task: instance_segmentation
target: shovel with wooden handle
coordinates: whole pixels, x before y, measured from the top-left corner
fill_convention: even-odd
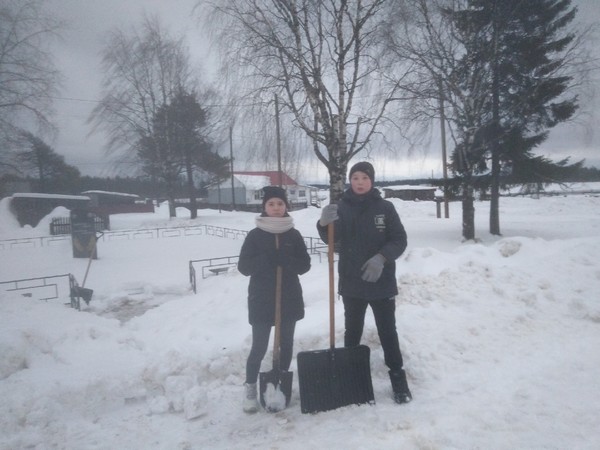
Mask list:
[[[292,388],[293,372],[281,370],[280,359],[281,323],[282,272],[282,268],[279,264],[276,269],[275,312],[275,326],[274,337],[273,360],[273,366],[271,371],[259,373],[260,401],[261,405],[269,412],[276,412],[281,410],[288,406],[290,401]],[[275,239],[276,249],[279,249],[279,235],[275,234]]]
[[[331,410],[344,406],[356,404],[374,403],[374,394],[372,384],[370,365],[370,348],[365,345],[350,347],[335,348],[334,267],[334,226],[332,222],[328,226],[329,297],[329,304],[330,320],[329,324],[330,338],[330,349],[298,352],[297,359],[300,396],[302,413],[312,413]]]

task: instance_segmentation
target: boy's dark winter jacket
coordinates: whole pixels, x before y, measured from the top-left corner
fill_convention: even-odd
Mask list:
[[[383,199],[377,189],[373,189],[368,193],[360,196],[347,189],[338,204],[338,219],[334,223],[334,234],[336,245],[339,249],[339,292],[341,296],[355,297],[371,300],[393,297],[398,293],[395,272],[395,260],[405,251],[407,244],[407,235],[395,208],[391,202]],[[376,282],[363,281],[361,277],[361,268],[367,260],[379,252],[387,259],[381,276]],[[317,227],[320,237],[327,243],[327,227],[322,227],[317,221]]]
[[[275,305],[276,273],[277,262],[282,265],[282,321],[296,321],[304,318],[304,305],[301,286],[298,275],[306,273],[310,268],[311,261],[304,240],[298,231],[294,228],[279,235],[279,256],[276,250],[275,234],[256,228],[249,232],[244,242],[239,256],[238,269],[243,275],[250,276],[248,291],[248,301],[249,323],[253,325],[259,323],[266,323],[274,325]]]

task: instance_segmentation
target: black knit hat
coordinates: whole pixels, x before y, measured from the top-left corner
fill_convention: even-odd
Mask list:
[[[351,167],[348,178],[351,179],[354,172],[359,171],[365,173],[370,179],[373,184],[375,175],[374,168],[371,163],[364,161],[355,164]]]
[[[263,209],[267,201],[272,198],[277,198],[282,199],[289,209],[289,204],[287,199],[286,192],[284,189],[278,186],[266,186],[262,188],[263,192],[263,199],[262,203]]]

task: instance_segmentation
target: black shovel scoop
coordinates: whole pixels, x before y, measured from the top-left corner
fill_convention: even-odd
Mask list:
[[[77,309],[80,309],[80,303],[79,299],[83,299],[88,306],[93,296],[93,290],[88,288],[84,287],[86,282],[90,267],[96,253],[98,239],[103,236],[104,233],[100,233],[100,234],[94,237],[93,249],[88,260],[88,262],[82,285],[80,286],[76,284],[71,286],[71,290],[70,294],[72,301],[72,305],[75,299],[75,304]]]

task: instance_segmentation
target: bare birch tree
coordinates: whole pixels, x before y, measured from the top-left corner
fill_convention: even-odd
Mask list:
[[[446,109],[444,114],[450,137],[454,144],[451,167],[459,179],[461,188],[463,237],[467,239],[475,239],[474,218],[474,190],[473,181],[485,149],[482,132],[486,125],[489,94],[485,62],[468,58],[478,43],[477,36],[459,33],[450,17],[442,12],[452,4],[455,0],[408,0],[408,8],[393,10],[388,20],[388,30],[386,37],[389,51],[399,59],[412,61],[421,82],[413,86],[415,98],[420,99],[418,107],[414,109],[416,116],[424,120],[440,120],[439,104],[443,101]],[[405,14],[411,14],[408,20],[399,21],[396,16]],[[471,68],[465,73],[464,66]]]
[[[202,15],[207,9],[206,22],[214,28],[213,38],[221,45],[223,62],[230,76],[234,72],[243,83],[237,85],[238,90],[257,101],[269,102],[275,92],[280,94],[282,108],[293,113],[295,126],[300,128],[311,140],[315,156],[326,166],[329,174],[331,198],[336,200],[344,190],[347,166],[350,160],[366,149],[385,117],[386,109],[400,88],[400,83],[390,83],[386,74],[391,68],[384,65],[378,57],[381,49],[381,19],[386,11],[386,0],[207,0],[199,2],[197,11]]]
[[[0,145],[4,148],[0,158],[0,166],[11,166],[8,150],[22,139],[24,128],[36,133],[53,132],[54,128],[51,121],[52,107],[52,95],[56,95],[62,77],[55,66],[48,45],[58,34],[62,25],[43,10],[43,0],[1,0],[0,5]]]
[[[181,39],[172,38],[163,28],[157,18],[145,17],[142,23],[140,31],[134,29],[129,33],[119,29],[113,30],[102,53],[102,68],[104,72],[101,101],[94,109],[89,119],[95,130],[104,130],[109,137],[106,149],[109,154],[125,153],[129,160],[136,154],[140,138],[151,134],[153,121],[158,111],[180,92],[191,83],[191,72],[188,55]]]
[[[178,176],[184,171],[181,159],[170,140],[161,140],[161,149],[152,151],[148,148],[157,143],[157,125],[159,116],[164,115],[164,111],[181,92],[192,92],[196,86],[192,74],[189,55],[182,39],[172,38],[157,19],[144,17],[140,32],[133,30],[130,34],[115,28],[103,52],[102,59],[104,74],[102,99],[89,118],[95,129],[103,129],[109,137],[107,151],[131,161],[139,168],[153,168],[145,171],[151,176],[161,178],[166,182],[170,206],[170,215],[175,216],[174,191]],[[148,154],[155,156],[148,160]]]

